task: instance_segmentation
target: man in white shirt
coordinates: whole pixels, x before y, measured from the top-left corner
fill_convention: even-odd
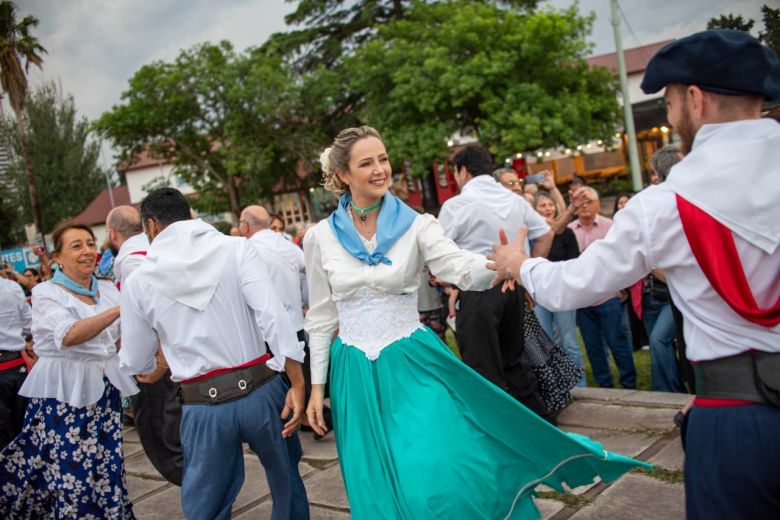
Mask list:
[[[276,291],[296,331],[299,342],[304,346],[305,358],[303,368],[307,401],[311,392],[311,379],[309,362],[310,356],[303,327],[304,323],[302,287],[306,285],[303,250],[271,228],[271,217],[267,210],[261,206],[253,205],[246,208],[241,212],[238,230],[257,250],[264,262]],[[330,413],[328,406],[323,410],[329,432],[331,428]],[[308,424],[304,416],[304,427],[308,429]],[[319,440],[323,437],[315,434],[315,439]]]
[[[298,468],[302,450],[296,432],[304,406],[303,352],[256,249],[242,239],[222,235],[215,228],[199,220],[191,220],[189,203],[177,189],[163,188],[150,193],[141,204],[142,223],[151,242],[144,262],[126,280],[121,294],[122,334],[121,364],[133,374],[153,372],[159,343],[170,367],[173,380],[179,382],[182,407],[181,438],[185,464],[181,498],[185,516],[190,519],[230,519],[232,505],[244,480],[242,443],[248,443],[263,464],[273,500],[273,518],[308,518],[308,502]],[[291,386],[276,372],[283,367],[291,382]]]
[[[139,391],[134,402],[134,423],[145,452],[154,466],[169,482],[181,487],[184,462],[180,438],[181,407],[177,398],[178,384],[171,380],[169,370],[158,366],[158,373],[148,380],[143,376],[139,376]],[[122,283],[145,259],[150,242],[143,231],[139,211],[131,206],[118,206],[109,212],[106,223],[109,244],[115,256],[113,270],[117,286],[121,290]]]
[[[303,305],[301,293],[301,277],[305,271],[303,250],[284,238],[282,234],[270,229],[270,216],[266,209],[260,206],[253,205],[244,209],[241,214],[238,227],[240,235],[248,239],[251,244],[255,247],[263,260],[276,290],[295,330],[303,333]]]
[[[536,377],[522,357],[524,345],[524,313],[526,308],[522,291],[502,292],[499,286],[486,291],[460,291],[456,316],[456,337],[463,361],[539,415],[547,417],[549,413],[539,395]],[[462,192],[443,204],[438,218],[445,232],[460,248],[483,255],[490,253],[501,228],[510,228],[510,232],[528,226],[530,239],[534,240],[532,256],[547,256],[552,243],[553,233],[542,217],[521,197],[506,189],[492,177],[494,167],[490,155],[481,147],[469,144],[453,156],[456,180]]]
[[[25,298],[23,290],[18,283],[0,276],[0,451],[21,431],[27,400],[17,392],[24,382],[27,370],[21,355],[26,343],[24,335],[29,335],[31,330],[31,309]],[[3,274],[8,270],[2,268]]]
[[[587,305],[659,268],[665,271],[670,292],[683,315],[688,359],[695,363],[696,399],[687,417],[685,475],[687,519],[691,520],[719,518],[780,518],[780,277],[780,181],[780,125],[772,119],[759,119],[763,100],[780,100],[780,61],[775,53],[742,31],[709,30],[672,42],[659,51],[649,64],[641,87],[648,94],[664,89],[669,122],[680,136],[684,159],[673,167],[666,182],[641,191],[618,213],[608,235],[588,248],[578,259],[559,263],[527,258],[522,248],[522,232],[514,243],[496,247],[496,267],[500,273],[520,280],[536,299],[549,309],[562,310]]]

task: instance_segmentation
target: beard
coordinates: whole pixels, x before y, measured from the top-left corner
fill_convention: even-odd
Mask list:
[[[681,117],[679,123],[675,129],[680,137],[680,142],[681,152],[683,156],[687,155],[691,150],[695,138],[696,132],[688,110],[687,106],[683,105],[681,113]]]

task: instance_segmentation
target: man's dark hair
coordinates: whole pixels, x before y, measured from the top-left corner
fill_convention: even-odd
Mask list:
[[[491,157],[487,151],[482,147],[478,145],[468,145],[456,152],[452,159],[457,171],[464,166],[472,176],[487,175],[491,175],[494,169],[494,165]]]
[[[175,222],[191,219],[191,212],[190,205],[180,191],[174,188],[168,187],[164,187],[151,192],[142,200],[140,210],[141,218],[144,223],[149,219],[154,219],[160,227],[165,227]]]

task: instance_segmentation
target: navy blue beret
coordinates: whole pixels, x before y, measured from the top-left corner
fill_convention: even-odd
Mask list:
[[[648,63],[641,86],[644,93],[652,94],[671,84],[695,85],[703,90],[726,95],[738,95],[755,94],[762,95],[769,101],[780,99],[780,61],[774,51],[743,31],[718,29],[703,31],[675,41],[662,48]]]

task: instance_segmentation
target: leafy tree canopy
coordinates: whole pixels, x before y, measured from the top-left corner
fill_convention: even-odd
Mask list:
[[[758,33],[759,40],[780,55],[780,8],[772,8],[767,5],[763,5],[761,9],[764,30]],[[740,15],[727,14],[716,18],[711,18],[707,24],[707,29],[730,29],[739,30],[750,33],[755,24],[755,20],[751,19],[746,20]]]
[[[499,156],[539,146],[574,145],[587,139],[610,136],[618,119],[615,78],[604,68],[590,69],[584,59],[590,49],[585,39],[591,28],[592,17],[582,17],[575,6],[563,11],[547,10],[526,14],[500,8],[490,3],[451,1],[432,3],[416,3],[403,19],[391,22],[380,28],[376,37],[358,49],[346,61],[340,73],[350,91],[362,99],[357,110],[362,122],[375,126],[383,132],[395,161],[412,158],[413,173],[422,173],[434,161],[446,156],[448,139],[456,132],[476,137]]]
[[[740,15],[727,14],[729,15],[722,15],[717,18],[711,18],[707,24],[707,29],[726,29],[739,30],[747,32],[751,31],[755,23],[753,19],[746,20]]]
[[[295,11],[287,16],[285,20],[288,25],[302,27],[299,29],[277,34],[272,37],[267,46],[295,59],[298,66],[304,70],[310,70],[319,66],[330,68],[340,63],[343,56],[348,55],[360,45],[373,37],[377,28],[394,21],[403,19],[416,4],[423,3],[422,0],[300,0]],[[518,10],[533,10],[540,0],[481,0],[473,3],[481,3],[492,4]],[[449,3],[441,0],[428,0],[427,3]]]
[[[69,95],[65,97],[55,83],[47,83],[38,88],[28,97],[23,114],[30,150],[30,160],[40,200],[45,202],[41,207],[44,232],[49,233],[61,219],[78,215],[105,186],[105,171],[98,165],[100,142],[91,137],[87,118],[78,117],[73,98]],[[0,137],[10,151],[11,164],[7,173],[15,197],[3,197],[3,204],[12,203],[16,216],[13,220],[16,231],[13,236],[19,236],[19,225],[33,220],[29,198],[23,196],[27,188],[21,141],[16,128],[17,122],[11,117],[0,123]]]
[[[101,134],[111,139],[119,150],[121,161],[129,161],[144,149],[174,165],[177,173],[198,190],[199,196],[193,203],[197,208],[207,211],[229,210],[238,215],[241,206],[269,193],[274,183],[293,178],[300,160],[309,161],[316,145],[312,144],[311,129],[305,124],[305,115],[300,112],[299,83],[283,60],[255,50],[237,54],[229,42],[224,41],[217,44],[202,44],[182,51],[173,62],[155,62],[141,68],[131,79],[120,103],[102,116],[95,126]]]

